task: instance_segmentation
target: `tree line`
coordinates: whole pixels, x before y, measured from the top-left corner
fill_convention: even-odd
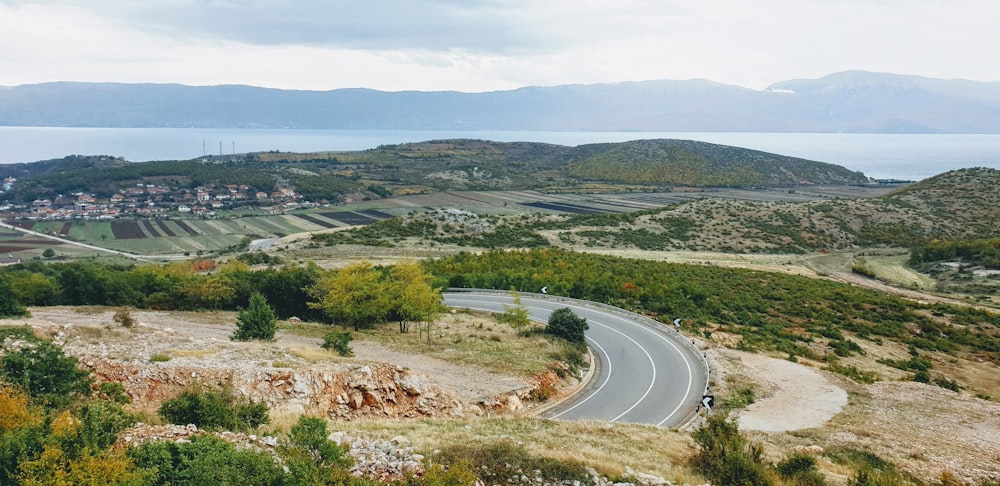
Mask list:
[[[402,262],[391,267],[376,267],[366,261],[333,271],[323,270],[313,264],[254,270],[240,260],[231,260],[220,265],[210,260],[196,260],[162,265],[110,265],[87,262],[53,263],[32,262],[9,266],[0,271],[0,316],[17,316],[26,314],[26,306],[83,305],[123,306],[159,310],[242,310],[250,307],[261,308],[261,301],[252,306],[255,296],[267,305],[276,318],[287,319],[294,316],[306,320],[338,324],[359,330],[390,321],[398,322],[400,332],[407,332],[414,322],[427,323],[442,309],[440,289],[432,286],[433,278],[415,261]]]
[[[911,252],[910,263],[915,266],[929,263],[960,260],[965,264],[974,265],[981,265],[990,269],[1000,269],[1000,237],[990,239],[952,240],[933,240],[925,244],[913,248]]]

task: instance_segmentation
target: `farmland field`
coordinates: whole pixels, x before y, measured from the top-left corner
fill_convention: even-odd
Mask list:
[[[389,218],[420,211],[455,208],[487,215],[513,215],[539,212],[561,214],[610,214],[657,208],[709,197],[738,200],[765,201],[803,201],[832,198],[856,198],[883,194],[893,188],[877,186],[837,186],[766,190],[718,189],[693,189],[677,188],[670,192],[560,193],[544,193],[536,191],[456,191],[427,194],[416,194],[384,199],[363,201],[341,206],[279,214],[264,215],[259,212],[214,219],[183,219],[92,221],[9,221],[10,224],[52,235],[64,235],[72,240],[143,255],[209,252],[236,247],[246,238],[272,238],[356,225],[366,225]],[[0,245],[10,248],[11,252],[35,256],[49,243],[28,243],[13,237],[0,237]],[[73,250],[78,253],[91,254],[89,250]]]

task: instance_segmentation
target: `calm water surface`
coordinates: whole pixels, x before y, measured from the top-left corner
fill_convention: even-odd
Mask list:
[[[449,138],[471,138],[501,141],[531,141],[573,146],[582,144],[656,138],[689,139],[744,147],[841,165],[872,177],[918,180],[958,168],[983,166],[1000,169],[1000,135],[929,135],[685,132],[582,132],[339,130],[251,129],[111,128],[64,128],[0,127],[0,163],[29,162],[61,157],[72,154],[121,156],[131,161],[170,160],[186,160],[206,154],[237,153],[274,150],[290,152],[361,150],[381,145]]]

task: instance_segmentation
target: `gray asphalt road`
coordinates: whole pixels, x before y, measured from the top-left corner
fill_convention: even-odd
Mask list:
[[[545,417],[571,420],[588,419],[651,424],[668,427],[680,425],[693,412],[703,396],[708,371],[696,352],[677,340],[684,338],[663,329],[636,321],[618,313],[574,302],[557,302],[521,295],[521,305],[527,308],[532,319],[546,322],[550,313],[558,308],[569,307],[578,315],[588,319],[589,328],[585,336],[600,362],[599,371],[588,387],[569,400],[544,413]],[[456,292],[443,294],[448,306],[499,312],[504,310],[504,305],[513,305],[513,299],[508,295],[482,294]]]

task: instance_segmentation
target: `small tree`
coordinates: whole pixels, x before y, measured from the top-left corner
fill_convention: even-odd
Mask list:
[[[253,294],[250,298],[248,309],[240,309],[237,319],[237,328],[232,337],[233,340],[247,341],[252,340],[273,340],[275,335],[277,318],[273,310],[268,304],[264,296],[259,292]]]
[[[53,258],[56,254],[54,250],[51,248],[47,248],[43,251],[42,255],[44,258],[49,259]]]
[[[509,325],[516,330],[522,330],[526,328],[530,325],[530,320],[528,316],[528,309],[521,304],[520,294],[512,289],[511,292],[515,306],[510,306],[504,305],[504,312],[496,317],[498,321]]]
[[[589,327],[586,318],[578,316],[569,308],[560,308],[553,312],[549,317],[545,332],[561,338],[572,343],[579,344],[585,344],[585,332]]]
[[[303,415],[291,428],[288,438],[278,450],[292,479],[291,484],[341,484],[348,483],[348,469],[353,462],[347,448],[328,439],[327,424],[325,419]]]
[[[364,261],[343,267],[335,273],[321,278],[309,290],[310,295],[318,300],[308,303],[309,307],[322,310],[333,322],[346,326],[350,325],[356,330],[371,328],[378,323],[384,322],[390,308],[390,296],[383,281],[381,272],[369,262]]]
[[[400,333],[407,333],[411,322],[427,322],[429,330],[431,321],[443,311],[442,299],[439,289],[435,289],[430,285],[431,277],[414,261],[405,261],[397,264],[390,270],[390,281],[388,285],[388,291],[392,297],[392,316],[398,320]]]

